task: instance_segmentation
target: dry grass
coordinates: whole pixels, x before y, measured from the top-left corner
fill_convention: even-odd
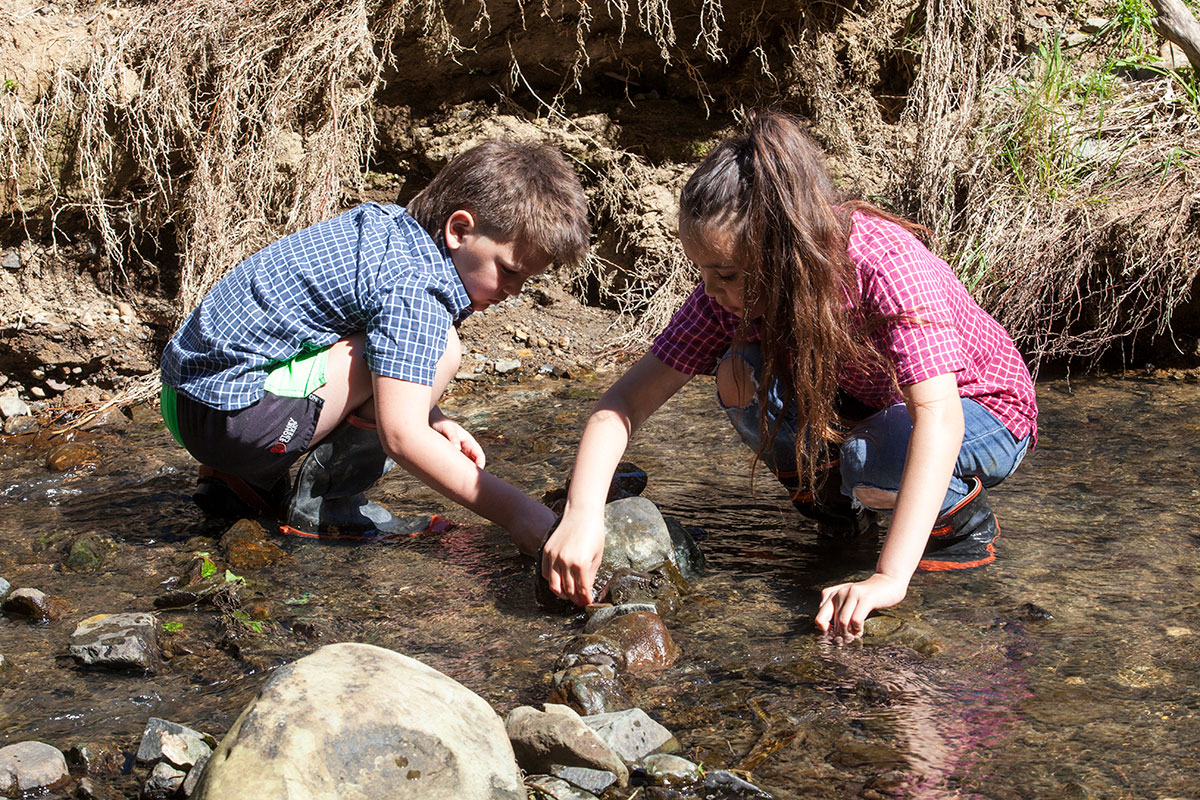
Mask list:
[[[0,90],[0,174],[10,206],[86,213],[117,273],[129,279],[177,258],[178,308],[186,312],[229,267],[269,240],[335,213],[360,184],[374,144],[373,107],[391,46],[401,35],[418,38],[435,69],[464,70],[484,46],[505,49],[513,64],[506,84],[495,87],[510,96],[530,90],[512,43],[539,26],[559,29],[577,48],[542,102],[541,125],[568,129],[562,98],[578,90],[596,52],[617,53],[634,39],[693,81],[698,102],[731,111],[777,103],[809,113],[817,136],[846,163],[883,175],[872,199],[892,200],[937,230],[979,296],[1033,356],[1094,356],[1143,326],[1162,328],[1194,279],[1196,262],[1195,114],[1176,101],[1180,84],[1167,80],[1114,88],[1100,117],[1072,111],[1080,96],[1064,93],[1051,113],[1072,118],[1069,135],[1030,114],[1030,94],[1019,90],[1031,66],[1014,52],[1014,11],[997,0],[883,0],[863,10],[807,2],[802,13],[736,0],[521,4],[492,0],[462,8],[430,0],[354,0],[343,2],[244,0],[160,0],[98,15],[90,52],[62,68],[34,103]],[[581,166],[594,195],[597,220],[614,231],[620,268],[596,257],[575,283],[601,286],[606,298],[637,320],[628,338],[644,338],[663,324],[695,279],[671,237],[654,192],[682,175],[598,141]],[[1085,168],[1039,184],[1038,164],[1060,164],[1063,139],[1100,142]],[[894,97],[878,97],[880,81],[910,69],[911,84]],[[704,81],[724,64],[738,76],[718,90]],[[500,17],[511,21],[500,42],[486,38]],[[596,47],[601,21],[620,25]]]

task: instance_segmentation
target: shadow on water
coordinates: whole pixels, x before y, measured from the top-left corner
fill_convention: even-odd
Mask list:
[[[872,568],[874,550],[838,555],[826,551],[761,469],[751,491],[747,454],[711,402],[711,387],[697,380],[649,421],[627,455],[651,475],[646,495],[685,524],[703,527],[710,571],[669,624],[685,655],[666,673],[630,685],[636,702],[677,733],[687,755],[711,767],[742,769],[779,797],[1179,798],[1200,796],[1199,603],[1196,596],[1200,513],[1199,386],[1131,380],[1040,384],[1041,445],[993,498],[1003,530],[998,563],[977,573],[918,576],[907,598],[865,643],[836,648],[811,633],[819,588]],[[144,422],[132,431],[78,435],[102,455],[95,467],[59,474],[46,469],[47,441],[9,439],[0,453],[0,575],[17,587],[39,588],[60,602],[60,617],[41,625],[0,617],[0,745],[36,738],[65,750],[79,742],[106,742],[132,751],[149,716],[163,717],[220,735],[276,667],[335,640],[369,642],[414,655],[479,693],[501,711],[547,699],[549,667],[578,629],[578,619],[537,609],[528,562],[515,553],[500,530],[446,503],[397,470],[378,487],[376,497],[400,513],[442,511],[461,523],[448,533],[385,545],[345,546],[279,538],[288,557],[262,569],[244,571],[243,608],[253,609],[255,626],[212,607],[158,613],[177,630],[163,634],[167,658],[153,675],[81,672],[66,655],[69,635],[79,621],[97,613],[147,611],[203,551],[220,560],[220,528],[202,518],[189,501],[193,465],[160,427]],[[574,444],[601,384],[536,381],[506,390],[450,399],[443,407],[478,435],[494,472],[536,495],[561,484],[572,462]],[[99,564],[66,566],[71,543],[86,533],[106,543]],[[137,777],[109,776],[111,790],[136,797]]]

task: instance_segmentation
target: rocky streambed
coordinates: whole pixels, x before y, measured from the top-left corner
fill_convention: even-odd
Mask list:
[[[502,534],[399,475],[388,475],[375,497],[401,513],[437,511],[459,523],[452,530],[387,544],[349,546],[280,537],[253,521],[213,523],[189,502],[194,468],[146,407],[71,433],[30,432],[6,437],[0,456],[0,586],[5,597],[0,626],[0,784],[16,774],[19,790],[46,783],[49,795],[129,798],[205,791],[196,766],[211,749],[251,748],[254,719],[269,720],[264,700],[292,686],[319,660],[321,704],[364,731],[401,700],[396,688],[424,674],[434,682],[396,742],[437,718],[433,697],[467,720],[468,693],[480,715],[462,752],[428,746],[421,757],[455,762],[549,797],[854,797],[1188,797],[1194,788],[1197,667],[1190,655],[1200,631],[1200,609],[1193,597],[1197,512],[1194,384],[1141,380],[1042,383],[1043,440],[1022,471],[994,494],[1003,531],[999,562],[979,574],[919,577],[904,604],[872,619],[864,643],[837,649],[811,632],[818,587],[871,567],[875,549],[830,554],[763,473],[751,487],[745,457],[701,381],[689,387],[650,421],[628,454],[649,475],[640,497],[614,503],[614,526],[637,531],[655,506],[664,513],[661,563],[612,564],[610,593],[588,611],[556,607],[539,593],[530,562],[515,553]],[[547,375],[453,398],[445,408],[477,434],[495,472],[551,502],[568,472],[582,421],[608,379],[561,380]],[[396,747],[370,761],[397,786],[420,786],[430,772]],[[299,717],[282,729],[302,738],[330,735]],[[618,722],[644,735],[634,750],[610,737]],[[680,532],[695,534],[706,566],[699,574],[696,550],[677,546]],[[333,767],[288,745],[283,748],[307,769]],[[348,714],[350,694],[366,705],[362,714]],[[354,764],[362,755],[335,734]],[[288,701],[288,714],[312,707]]]

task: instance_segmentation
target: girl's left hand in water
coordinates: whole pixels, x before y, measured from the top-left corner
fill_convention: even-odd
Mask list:
[[[908,582],[880,573],[876,573],[867,579],[859,582],[839,584],[822,590],[820,607],[813,622],[822,633],[831,635],[837,643],[845,643],[861,637],[864,629],[864,621],[873,610],[894,606],[903,600],[906,595]]]
[[[472,461],[480,470],[485,468],[486,458],[484,452],[473,436],[457,423],[444,416],[430,423],[430,427],[443,436]]]

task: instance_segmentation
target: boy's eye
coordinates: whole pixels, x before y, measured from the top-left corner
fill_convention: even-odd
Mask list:
[[[517,275],[518,271],[514,268],[507,265],[501,264],[500,266],[503,273],[507,275]]]

